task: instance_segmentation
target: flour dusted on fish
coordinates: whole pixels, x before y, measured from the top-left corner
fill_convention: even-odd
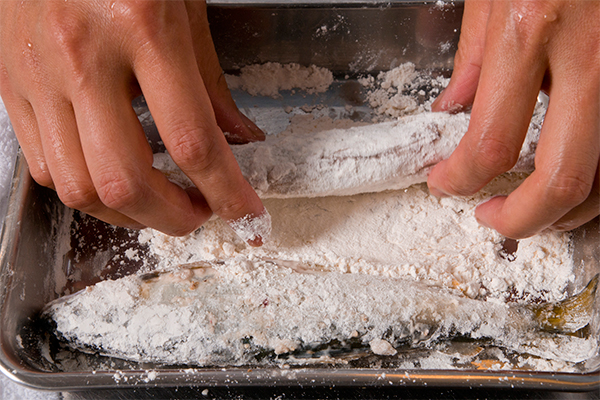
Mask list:
[[[474,217],[475,206],[491,196],[510,193],[523,179],[524,175],[510,174],[498,178],[476,195],[469,198],[438,199],[430,195],[424,185],[409,186],[426,180],[429,167],[449,155],[468,128],[469,114],[450,115],[430,112],[421,107],[416,114],[373,124],[345,125],[340,129],[330,119],[296,115],[284,132],[275,136],[269,135],[265,142],[232,147],[242,170],[261,196],[272,217],[272,241],[260,248],[248,248],[221,221],[211,220],[199,232],[184,238],[171,238],[150,230],[143,231],[140,237],[162,260],[162,267],[169,268],[177,264],[176,254],[189,261],[221,259],[231,257],[266,258],[298,261],[321,270],[410,278],[437,286],[461,289],[469,297],[501,301],[528,300],[558,300],[564,296],[566,287],[574,279],[569,233],[548,232],[520,241],[514,255],[504,255],[503,238],[493,230],[479,226]],[[361,84],[368,89],[367,98],[375,109],[393,96],[414,96],[419,86],[442,87],[445,83],[437,77],[436,84],[423,85],[413,65],[407,64],[377,76],[361,80]],[[536,109],[515,170],[530,171],[545,110],[540,104]],[[155,164],[174,180],[183,179],[170,162],[168,155],[156,155]]]
[[[428,288],[413,282],[352,274],[300,271],[274,263],[239,259],[231,259],[224,262],[184,267],[167,273],[144,276],[129,276],[116,281],[103,281],[82,293],[53,302],[45,312],[56,323],[57,331],[66,339],[80,348],[136,361],[199,365],[240,365],[257,363],[264,352],[276,355],[301,350],[309,350],[315,346],[354,338],[369,346],[375,354],[392,356],[396,353],[394,346],[405,344],[423,346],[452,335],[460,335],[476,339],[485,338],[514,350],[525,348],[530,352],[563,360],[577,362],[588,357],[593,348],[588,341],[566,336],[558,340],[577,348],[565,353],[557,352],[556,339],[548,337],[531,344],[536,335],[536,321],[532,311],[509,308],[503,305],[473,300],[446,290]]]
[[[150,229],[141,232],[140,241],[148,244],[161,261],[161,268],[168,269],[182,263],[238,257],[253,259],[272,259],[297,261],[320,270],[404,278],[427,282],[432,285],[460,289],[469,297],[495,299],[502,302],[517,299],[558,300],[564,296],[566,287],[574,278],[569,233],[545,232],[531,238],[520,240],[516,251],[511,258],[503,254],[503,237],[493,230],[479,225],[474,216],[475,207],[488,196],[509,193],[522,181],[523,175],[507,175],[496,179],[478,194],[470,198],[450,198],[438,199],[430,195],[425,185],[418,185],[402,190],[342,197],[282,199],[264,199],[264,203],[271,215],[273,227],[271,240],[260,248],[251,248],[239,239],[227,225],[218,219],[211,220],[200,230],[186,237],[174,238]]]
[[[392,121],[340,129],[302,131],[298,125],[276,136],[268,136],[265,141],[232,146],[232,151],[244,176],[261,198],[283,198],[341,196],[406,188],[416,183],[425,182],[432,167],[441,160],[448,158],[466,132],[469,124],[469,115],[425,112],[412,116],[408,116]],[[513,171],[532,172],[535,146],[541,125],[534,120],[531,125],[518,162]],[[186,186],[192,185],[166,154],[155,154],[154,167],[162,171],[173,181]]]

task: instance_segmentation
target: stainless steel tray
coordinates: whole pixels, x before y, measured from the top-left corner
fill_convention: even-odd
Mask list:
[[[2,235],[0,251],[1,308],[0,321],[0,369],[11,378],[31,387],[55,390],[72,390],[136,385],[141,386],[248,386],[257,385],[304,386],[345,385],[378,386],[510,387],[570,390],[591,390],[600,384],[600,355],[580,364],[578,373],[537,372],[522,370],[506,371],[399,369],[383,358],[372,357],[364,362],[334,365],[274,366],[243,368],[197,368],[141,364],[74,352],[61,347],[52,336],[49,329],[36,317],[44,305],[58,296],[99,280],[115,278],[130,273],[141,266],[132,261],[124,265],[116,261],[119,254],[133,248],[143,250],[138,243],[136,233],[109,226],[71,211],[62,205],[53,191],[38,186],[31,180],[24,157],[20,156],[17,163],[8,214]],[[209,8],[211,24],[224,69],[232,71],[243,65],[272,61],[319,65],[330,69],[345,82],[358,75],[388,69],[409,60],[419,67],[444,72],[452,65],[462,11],[462,3],[441,6],[437,3],[407,2],[324,5],[320,4],[213,4]],[[600,269],[599,223],[597,219],[576,232],[573,243],[579,270],[571,292],[578,292]],[[316,98],[302,97],[302,102],[323,102],[343,107],[346,100],[340,92],[341,85],[334,86],[333,92]],[[600,329],[600,296],[596,295],[593,319],[585,334],[598,336]],[[292,98],[266,100],[266,106],[285,107]],[[254,99],[238,93],[236,99],[241,107],[251,107]],[[417,359],[427,351],[407,349],[402,356]],[[325,25],[331,34],[324,36],[315,34]],[[151,142],[156,133],[149,124],[146,128]]]

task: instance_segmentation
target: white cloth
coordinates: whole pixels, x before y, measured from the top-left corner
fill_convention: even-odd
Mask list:
[[[12,184],[12,180],[18,145],[7,112],[1,99],[0,100],[0,231],[1,231],[4,221],[8,204],[8,197]]]
[[[5,400],[58,400],[63,398],[59,392],[40,391],[28,388],[12,381],[0,372],[0,399]]]

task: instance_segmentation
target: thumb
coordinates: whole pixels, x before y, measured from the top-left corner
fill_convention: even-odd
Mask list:
[[[265,140],[265,134],[248,118],[239,111],[230,93],[214,47],[207,18],[206,1],[187,1],[186,5],[197,64],[208,94],[210,98],[218,125],[224,133],[229,143],[237,144]]]
[[[479,80],[484,51],[486,28],[492,0],[471,0],[465,2],[460,38],[454,62],[454,68],[449,85],[435,101],[432,105],[432,111],[443,111],[458,112],[471,106],[474,100]]]

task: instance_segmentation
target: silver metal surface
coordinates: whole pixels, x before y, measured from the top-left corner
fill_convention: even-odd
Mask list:
[[[442,6],[435,2],[398,1],[394,2],[379,2],[320,4],[303,4],[293,3],[240,5],[230,4],[214,5],[208,9],[213,38],[223,69],[227,71],[236,69],[244,65],[276,61],[282,63],[314,64],[342,74],[386,70],[409,61],[414,63],[419,68],[451,68],[458,40],[462,15],[462,1]]]
[[[81,354],[68,358],[70,364],[62,363],[60,370],[53,364],[58,354],[48,327],[40,326],[36,316],[47,301],[101,279],[119,277],[137,269],[140,265],[116,263],[119,253],[129,248],[143,249],[137,243],[135,234],[123,229],[112,228],[89,218],[72,217],[72,213],[62,205],[53,191],[37,186],[30,177],[22,155],[18,162],[0,249],[0,369],[12,379],[31,387],[58,390],[78,390],[96,388],[174,386],[377,386],[539,388],[577,391],[592,389],[600,384],[600,356],[595,356],[580,366],[581,373],[550,373],[526,371],[432,370],[399,370],[384,365],[367,367],[312,366],[308,367],[196,368],[139,364]],[[321,4],[301,5],[212,5],[209,10],[212,29],[224,69],[231,71],[243,65],[270,61],[314,64],[332,69],[340,76],[387,70],[403,62],[411,61],[421,68],[440,70],[451,67],[459,29],[462,4],[439,6],[433,3],[393,2],[376,5],[338,4],[334,7]],[[580,266],[571,293],[578,292],[600,269],[599,226],[597,219],[576,233],[574,240],[575,258]],[[597,337],[600,330],[600,299],[597,295],[594,316],[587,333]],[[80,246],[60,247],[66,226],[73,229],[65,235]]]

